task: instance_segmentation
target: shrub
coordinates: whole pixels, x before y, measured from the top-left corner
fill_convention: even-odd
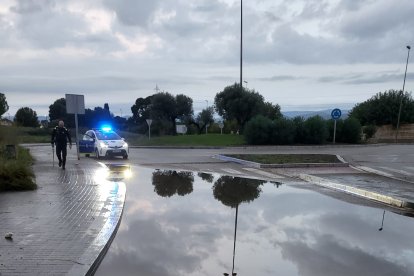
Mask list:
[[[294,122],[292,120],[284,118],[280,118],[276,120],[272,124],[270,140],[272,144],[282,144],[282,145],[294,143],[295,139],[296,131]]]
[[[258,144],[256,145],[265,144],[269,144],[270,142],[270,137],[272,129],[272,121],[269,119],[261,115],[258,115],[253,118],[249,121],[246,124],[244,131],[244,135],[246,140],[248,144]]]
[[[298,116],[294,118],[293,118],[292,122],[294,123],[295,127],[295,143],[302,143],[302,144],[306,142],[306,132],[304,123],[305,121],[304,117]]]
[[[332,119],[328,119],[330,120],[326,120],[327,128],[328,132],[328,136],[327,141],[331,143],[333,142],[334,128],[335,121]],[[344,120],[340,119],[336,121],[336,136],[335,138],[336,142],[341,142],[343,125],[344,125]]]
[[[325,142],[328,137],[328,133],[326,123],[324,119],[322,117],[318,116],[314,116],[309,118],[304,122],[305,131],[306,135],[306,139],[305,143],[310,144],[321,144]]]
[[[351,117],[344,120],[342,129],[340,133],[340,140],[341,142],[350,143],[356,143],[360,142],[361,138],[361,130],[362,128],[360,122],[356,119]]]
[[[365,138],[368,139],[372,138],[375,134],[377,130],[377,127],[374,125],[368,125],[363,128],[363,133],[365,134]]]
[[[18,147],[18,155],[17,153],[18,159],[16,160],[7,160],[1,153],[0,160],[0,191],[6,191],[29,190],[33,190],[37,188],[37,186],[34,181],[34,174],[31,168],[32,158],[30,155],[28,150]]]

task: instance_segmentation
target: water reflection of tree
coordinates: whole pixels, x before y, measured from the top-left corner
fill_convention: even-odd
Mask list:
[[[201,179],[209,183],[212,183],[214,180],[214,176],[212,174],[199,172],[198,175]]]
[[[193,191],[193,187],[194,177],[192,172],[179,172],[171,170],[165,170],[163,171],[159,170],[153,172],[152,181],[153,186],[154,184],[154,190],[159,196],[166,197],[170,197],[176,194],[183,196],[189,194]]]
[[[262,191],[260,186],[267,181],[228,176],[222,176],[214,183],[213,188],[213,194],[216,199],[220,201],[225,205],[236,209],[235,218],[234,232],[233,249],[233,253],[232,268],[231,275],[238,275],[234,271],[235,266],[236,244],[237,232],[238,210],[239,205],[243,202],[247,203],[257,199]],[[224,273],[225,276],[230,274]]]
[[[248,203],[258,198],[262,190],[260,186],[267,181],[228,176],[222,176],[214,183],[213,188],[213,193],[214,197],[225,205],[230,207],[235,208],[241,203],[244,202]]]

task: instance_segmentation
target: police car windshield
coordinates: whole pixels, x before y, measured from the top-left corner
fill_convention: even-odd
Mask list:
[[[99,140],[121,140],[121,137],[117,134],[114,132],[102,132],[96,131],[96,135]]]

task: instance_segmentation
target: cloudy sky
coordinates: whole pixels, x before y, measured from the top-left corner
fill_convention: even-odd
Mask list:
[[[39,115],[46,115],[50,104],[67,93],[84,94],[87,107],[102,106],[107,101],[113,113],[127,115],[136,98],[153,94],[156,86],[173,94],[185,94],[193,98],[195,111],[213,103],[214,96],[226,86],[239,81],[240,0],[87,0],[0,0],[0,92],[5,93],[10,107],[9,113],[13,115],[19,107],[28,106],[36,110]],[[283,111],[302,110],[318,110],[336,107],[349,108],[381,91],[402,88],[407,52],[406,46],[414,42],[414,0],[244,0],[244,55],[243,78],[248,88],[253,88],[262,94],[267,101],[280,104]],[[409,64],[406,91],[413,91],[414,77]]]

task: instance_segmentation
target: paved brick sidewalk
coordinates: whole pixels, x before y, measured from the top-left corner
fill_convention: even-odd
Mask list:
[[[95,266],[115,232],[120,220],[125,199],[125,183],[111,182],[103,180],[98,180],[94,177],[100,167],[98,163],[90,159],[76,160],[74,148],[69,154],[66,171],[61,170],[56,164],[52,167],[51,147],[45,146],[29,147],[36,160],[34,168],[38,190],[31,192],[13,192],[0,194],[0,275],[85,275]],[[7,232],[14,232],[12,241],[6,240],[3,235]]]

